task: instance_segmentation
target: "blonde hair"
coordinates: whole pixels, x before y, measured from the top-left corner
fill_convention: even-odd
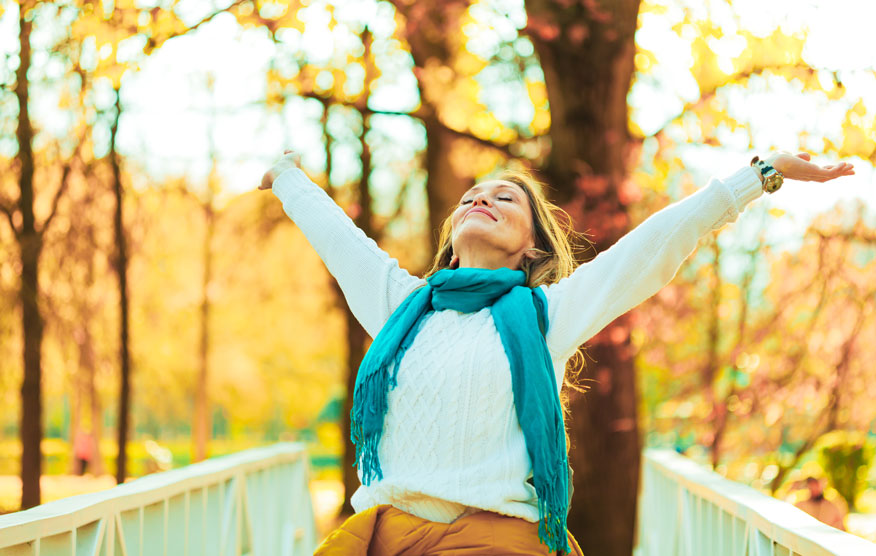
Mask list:
[[[534,246],[531,250],[532,257],[524,257],[521,261],[521,268],[527,275],[526,285],[531,288],[554,283],[572,274],[576,267],[575,248],[578,241],[587,239],[573,229],[570,215],[546,198],[545,191],[546,185],[524,168],[503,169],[493,179],[510,182],[520,187],[527,196],[532,215],[533,224]],[[452,213],[442,223],[439,234],[438,248],[431,267],[426,273],[427,277],[444,268],[449,268],[453,257],[452,242]],[[564,378],[564,385],[580,392],[586,390],[577,383],[578,375],[586,365],[585,354],[582,346],[568,361]],[[568,396],[564,391],[560,398],[564,415],[568,413]],[[567,433],[567,448],[570,441]]]

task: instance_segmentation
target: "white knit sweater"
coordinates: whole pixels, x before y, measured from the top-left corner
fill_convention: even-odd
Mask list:
[[[379,504],[390,504],[406,512],[433,521],[446,523],[481,509],[538,522],[538,511],[535,490],[527,480],[533,472],[514,407],[509,364],[488,307],[470,315],[451,310],[437,311],[427,319],[399,365],[397,387],[390,390],[379,454],[384,479],[360,487],[351,499],[357,512]],[[550,324],[546,339],[560,386],[566,362],[577,348],[617,317],[644,301],[669,282],[704,234],[736,219],[745,206],[763,193],[756,171],[747,165],[724,180],[712,179],[706,187],[654,214],[611,247],[557,283],[543,287],[547,298]],[[357,227],[333,201],[298,168],[284,171],[273,183],[273,191],[339,283],[353,313],[372,339],[408,294],[425,282],[404,270]]]

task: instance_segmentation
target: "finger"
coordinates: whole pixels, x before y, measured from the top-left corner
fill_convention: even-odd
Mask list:
[[[273,180],[270,170],[263,175],[259,189],[263,190],[266,189],[271,189]]]

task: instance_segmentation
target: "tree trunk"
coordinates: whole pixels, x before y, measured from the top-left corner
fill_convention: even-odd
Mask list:
[[[96,363],[93,357],[93,349],[92,351],[92,359],[87,371],[87,390],[90,403],[92,431],[92,435],[94,446],[93,452],[92,471],[95,476],[102,476],[105,472],[104,464],[100,446],[103,430],[103,411],[99,393],[96,387]]]
[[[347,394],[344,399],[342,414],[342,432],[344,444],[342,459],[342,475],[345,495],[344,500],[339,512],[340,516],[352,515],[354,511],[351,504],[351,497],[360,484],[356,470],[353,466],[355,462],[355,448],[351,440],[351,412],[357,372],[364,356],[367,335],[346,304],[343,300],[343,295],[337,282],[333,280],[339,302],[343,307],[345,314],[346,336],[348,350],[346,361],[347,370],[346,389]]]
[[[211,424],[208,391],[209,341],[210,291],[212,277],[213,258],[212,244],[215,228],[215,212],[213,204],[213,171],[209,179],[207,196],[202,205],[206,228],[202,247],[203,255],[202,300],[200,310],[201,315],[200,332],[199,369],[196,386],[194,432],[194,461],[204,460],[207,456],[207,446],[210,435]]]
[[[89,469],[94,476],[101,476],[105,472],[100,451],[100,442],[102,435],[102,406],[96,385],[97,361],[91,329],[91,324],[102,305],[98,300],[101,294],[95,290],[94,252],[98,249],[93,221],[86,218],[85,224],[75,232],[87,240],[87,247],[81,257],[81,261],[85,266],[85,275],[79,300],[77,319],[72,334],[78,353],[78,366],[74,379],[75,400],[71,425],[70,440],[72,449],[79,430],[85,428],[82,423],[90,420],[90,432],[93,444],[92,459],[89,463]],[[82,205],[88,211],[94,210],[93,197],[89,194],[88,201]],[[71,460],[71,469],[76,469],[75,456]],[[85,420],[86,400],[90,419]]]
[[[344,499],[338,513],[339,517],[346,517],[354,513],[351,503],[351,497],[360,484],[357,474],[353,466],[355,462],[355,448],[351,440],[351,412],[356,379],[358,368],[364,356],[366,337],[366,333],[354,316],[344,299],[343,291],[336,280],[332,278],[331,282],[335,296],[336,306],[344,312],[344,321],[347,349],[345,394],[341,414],[342,453],[341,460],[342,481],[344,488]],[[331,182],[332,164],[332,149],[333,139],[328,130],[328,120],[330,104],[329,100],[323,100],[324,109],[322,123],[325,144],[326,166],[325,176],[328,192],[334,197],[335,191]],[[365,168],[365,160],[363,156],[363,172]]]
[[[426,118],[424,122],[427,137],[426,162],[427,180],[426,185],[429,214],[430,236],[432,252],[436,252],[438,247],[437,243],[442,223],[449,215],[467,189],[472,185],[469,180],[457,175],[449,162],[450,149],[455,138],[434,118]]]
[[[96,476],[102,475],[104,471],[99,445],[102,434],[102,410],[98,393],[96,387],[96,359],[94,351],[93,340],[87,324],[91,321],[93,314],[90,307],[86,307],[79,313],[84,323],[75,333],[75,339],[79,355],[79,365],[73,380],[74,388],[74,397],[70,435],[71,449],[74,444],[79,430],[84,428],[82,416],[86,407],[85,401],[87,398],[90,421],[90,432],[93,444],[92,458],[88,463],[90,472]],[[71,466],[75,472],[76,466],[75,456],[71,461]],[[84,291],[90,291],[92,284],[88,282]],[[89,270],[88,276],[92,276]]]
[[[430,61],[448,67],[453,56],[453,40],[448,31],[456,29],[470,2],[466,0],[449,0],[445,2],[422,2],[407,4],[396,0],[392,2],[405,18],[405,34],[414,63],[424,115],[423,123],[426,130],[427,144],[425,159],[425,169],[427,173],[426,189],[428,202],[431,247],[434,253],[437,249],[437,242],[441,224],[464,193],[472,184],[470,179],[457,175],[449,161],[451,147],[456,139],[440,122],[437,108],[420,75]]]
[[[33,131],[29,113],[29,86],[27,74],[31,64],[31,51],[30,38],[32,23],[26,19],[30,5],[23,3],[19,9],[19,25],[20,61],[16,77],[15,92],[19,107],[17,137],[19,149],[18,158],[20,165],[18,209],[22,218],[18,237],[21,261],[21,280],[19,296],[22,307],[24,375],[21,390],[22,407],[20,429],[22,447],[21,458],[21,473],[22,487],[21,508],[25,509],[41,504],[40,483],[42,461],[40,445],[42,437],[41,360],[41,350],[44,323],[39,308],[38,265],[42,247],[42,238],[36,227],[34,208],[34,178],[35,166],[33,150]]]
[[[531,37],[543,69],[551,113],[551,150],[545,170],[546,178],[557,190],[556,199],[570,214],[577,230],[590,232],[598,252],[607,249],[629,229],[623,198],[619,193],[625,178],[630,137],[627,125],[627,96],[633,71],[634,37],[640,0],[593,1],[561,3],[548,0],[529,0],[526,4],[528,17],[527,34]],[[587,351],[594,360],[582,375],[597,382],[586,394],[570,393],[571,418],[567,424],[572,441],[570,461],[574,469],[574,493],[568,526],[579,542],[584,553],[605,556],[629,556],[633,549],[640,456],[640,442],[637,428],[636,389],[628,317],[622,315],[592,340]]]
[[[78,471],[78,464],[76,456],[75,442],[79,431],[81,427],[81,419],[82,407],[84,403],[84,391],[85,387],[82,373],[83,369],[81,364],[82,354],[80,347],[80,366],[72,375],[70,379],[71,394],[70,395],[70,423],[68,431],[68,439],[70,450],[70,460],[68,466],[68,474],[73,475]]]
[[[113,177],[113,189],[115,198],[114,233],[116,251],[114,263],[119,285],[120,321],[120,382],[117,439],[118,449],[116,475],[116,483],[124,483],[127,472],[127,446],[129,427],[131,391],[129,341],[129,305],[127,275],[128,260],[127,245],[123,220],[123,192],[119,157],[116,148],[116,141],[121,109],[119,89],[115,89],[115,112],[111,130],[111,135],[109,159]]]
[[[350,498],[360,484],[357,474],[353,467],[355,460],[355,448],[351,440],[351,411],[357,373],[366,350],[367,334],[350,310],[348,304],[344,304],[347,335],[347,393],[344,400],[342,415],[342,430],[345,446],[342,460],[345,495],[339,515],[353,514]],[[362,153],[360,158],[362,167],[359,181],[357,185],[357,194],[359,209],[354,220],[357,226],[368,236],[376,241],[372,218],[372,203],[369,185],[372,168],[371,153],[366,138],[370,128],[367,110],[362,112],[362,134],[360,138]],[[367,30],[362,33],[365,46],[365,60],[370,53],[371,33]],[[368,71],[366,90],[370,90],[370,84],[373,79],[373,71]]]

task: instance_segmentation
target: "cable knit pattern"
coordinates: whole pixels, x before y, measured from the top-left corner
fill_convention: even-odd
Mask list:
[[[526,481],[533,473],[513,401],[510,367],[488,307],[470,315],[447,309],[428,315],[413,343],[399,364],[397,387],[388,392],[388,406],[379,451],[384,478],[356,491],[351,500],[356,512],[380,504],[389,504],[421,518],[446,524],[475,511],[488,510],[537,522],[538,510],[534,487]],[[544,288],[548,302],[550,325],[546,338],[559,388],[567,361],[579,346],[620,315],[647,299],[670,281],[704,234],[735,220],[746,205],[763,193],[756,171],[747,165],[724,180],[712,179],[705,188],[657,212],[593,260],[578,267],[572,275]],[[340,284],[351,310],[370,336],[374,338],[394,310],[415,289],[425,284],[423,279],[410,275],[363,233],[325,193],[297,168],[284,171],[274,182],[273,191]]]

